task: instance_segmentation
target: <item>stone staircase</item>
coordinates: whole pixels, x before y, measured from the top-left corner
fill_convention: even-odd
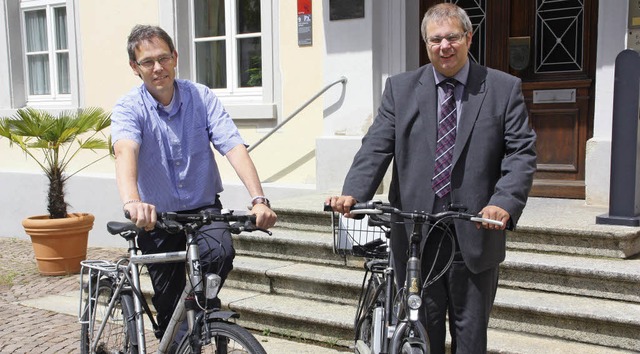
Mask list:
[[[501,267],[500,283],[490,323],[489,353],[619,353],[640,351],[640,258],[633,256],[640,252],[640,228],[595,225],[595,217],[602,209],[591,209],[573,201],[534,198],[529,204],[517,230],[509,233],[507,258]],[[221,293],[223,303],[241,314],[241,324],[265,333],[273,333],[296,339],[320,341],[349,350],[353,336],[353,318],[363,276],[361,259],[334,255],[332,247],[330,214],[320,211],[323,198],[307,199],[303,203],[282,203],[294,207],[275,209],[280,218],[272,236],[257,233],[235,236],[234,244],[237,252],[234,269]],[[310,210],[316,202],[317,210]]]

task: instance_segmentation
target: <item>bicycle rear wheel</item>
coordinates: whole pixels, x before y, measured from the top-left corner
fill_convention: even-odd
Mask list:
[[[113,280],[104,278],[99,280],[97,287],[94,283],[91,288],[95,294],[89,294],[90,300],[86,303],[91,307],[91,311],[86,311],[82,317],[81,334],[81,353],[85,354],[94,353],[111,353],[134,354],[138,353],[137,345],[134,345],[135,341],[135,323],[133,319],[134,310],[133,301],[131,294],[120,293],[119,297],[114,304],[113,308],[108,313],[108,307],[113,295]],[[95,351],[91,351],[91,343],[95,342],[97,337],[97,343]],[[103,322],[106,322],[103,330],[101,334],[98,333]],[[90,313],[94,314],[93,318],[89,318]]]
[[[357,316],[355,324],[355,341],[357,346],[359,341],[363,342],[367,347],[371,347],[373,343],[380,339],[380,333],[377,332],[382,330],[381,326],[383,319],[383,313],[379,313],[384,303],[384,287],[382,286],[385,282],[380,274],[372,273],[367,285],[365,292],[362,297],[357,312]]]
[[[221,321],[209,323],[209,331],[211,338],[211,342],[207,345],[203,345],[201,354],[266,354],[265,350],[255,337],[246,329],[234,323]],[[177,354],[190,354],[191,350],[188,336],[185,336],[178,349]]]

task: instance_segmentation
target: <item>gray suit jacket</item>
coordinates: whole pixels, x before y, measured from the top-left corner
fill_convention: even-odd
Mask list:
[[[467,84],[464,91],[453,159],[451,202],[465,205],[469,212],[476,213],[487,205],[496,205],[506,210],[511,216],[510,227],[515,227],[525,205],[536,167],[535,134],[529,126],[528,117],[519,79],[502,72],[471,63]],[[376,118],[364,138],[345,181],[342,194],[354,196],[359,202],[372,199],[389,165],[393,159],[393,174],[389,192],[389,203],[402,210],[414,210],[433,211],[435,196],[430,184],[434,169],[437,128],[437,93],[432,65],[428,64],[414,71],[400,74],[388,79]],[[499,264],[505,258],[505,231],[477,230],[474,223],[456,220],[455,225],[462,254],[468,269],[477,273]],[[405,262],[409,228],[395,225],[392,229],[392,251],[399,266]],[[404,277],[404,270],[396,268],[399,277]]]

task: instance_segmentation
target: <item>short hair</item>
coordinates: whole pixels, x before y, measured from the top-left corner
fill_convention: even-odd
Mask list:
[[[158,38],[166,43],[172,53],[175,51],[175,47],[171,38],[165,30],[158,26],[144,25],[135,25],[128,37],[127,49],[129,60],[135,62],[136,60],[135,51],[140,42],[152,40],[154,38]]]
[[[421,32],[424,42],[427,43],[427,24],[430,22],[434,22],[438,23],[447,20],[457,20],[462,25],[464,32],[472,32],[473,28],[469,17],[464,9],[452,3],[441,3],[436,5],[435,5],[428,9],[423,18],[421,25]]]

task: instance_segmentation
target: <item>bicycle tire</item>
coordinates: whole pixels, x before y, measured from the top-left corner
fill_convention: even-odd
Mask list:
[[[367,283],[367,287],[361,303],[356,313],[361,315],[356,319],[355,330],[355,343],[362,341],[369,347],[371,346],[373,321],[373,313],[377,307],[376,303],[383,301],[384,291],[383,285],[385,282],[381,275],[373,273]]]
[[[94,353],[111,353],[134,354],[138,354],[138,348],[133,337],[136,333],[135,322],[133,319],[134,309],[132,294],[120,293],[119,298],[110,314],[106,314],[109,303],[113,295],[114,289],[114,284],[112,279],[104,278],[99,280],[97,286],[93,285],[91,289],[96,289],[95,302],[87,301],[88,306],[92,307],[91,311],[86,311],[82,317],[81,334],[81,354],[92,354],[90,346],[101,325],[102,320],[106,319],[106,324]],[[90,312],[96,314],[93,319],[88,318]],[[94,282],[97,280],[90,280]]]
[[[420,322],[415,322],[413,330],[407,322],[402,322],[397,326],[394,334],[391,340],[389,351],[390,353],[413,354],[430,354],[430,343],[427,332],[424,327]]]
[[[228,354],[226,353],[240,354],[244,353],[251,354],[266,354],[265,350],[256,338],[246,329],[232,322],[220,321],[216,321],[208,324],[209,332],[211,339],[211,343],[202,346],[201,354]],[[182,339],[180,346],[178,347],[177,354],[191,354],[188,335]],[[217,345],[223,341],[226,343],[226,347],[222,345]],[[204,333],[201,335],[204,337]]]
[[[401,348],[401,354],[429,354],[424,352],[420,346],[415,345],[408,342],[404,342]]]

